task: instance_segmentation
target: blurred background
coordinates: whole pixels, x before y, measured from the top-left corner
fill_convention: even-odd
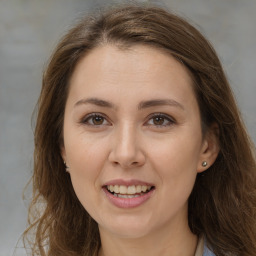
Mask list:
[[[33,126],[31,121],[32,114],[40,91],[42,71],[47,60],[58,40],[82,15],[109,4],[126,2],[128,1],[90,0],[0,0],[0,256],[6,256],[13,255],[15,246],[26,226],[28,201],[22,199],[23,190],[32,173],[33,163]],[[137,1],[141,2],[152,2],[169,9],[188,19],[193,24],[211,41],[220,57],[233,89],[250,134],[255,142],[256,142],[256,46],[256,0],[160,0],[158,1]],[[25,255],[23,249],[18,249],[15,255]]]

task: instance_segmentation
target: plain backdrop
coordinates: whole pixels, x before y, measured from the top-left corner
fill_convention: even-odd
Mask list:
[[[15,245],[26,226],[26,220],[28,201],[22,199],[22,192],[32,173],[33,163],[33,124],[31,117],[40,91],[42,70],[51,52],[59,39],[77,19],[86,13],[109,3],[119,3],[128,1],[86,0],[0,0],[0,256],[12,256]],[[164,7],[168,8],[185,17],[193,24],[211,41],[218,53],[233,89],[252,138],[256,142],[255,126],[256,122],[256,20],[256,0],[167,0],[165,1],[153,1]],[[21,250],[17,250],[16,255],[25,255]]]

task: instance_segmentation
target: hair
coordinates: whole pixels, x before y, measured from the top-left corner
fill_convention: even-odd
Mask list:
[[[212,46],[202,35],[199,31],[182,18],[159,7],[135,5],[125,5],[89,16],[85,18],[65,35],[57,46],[43,75],[42,88],[38,103],[37,123],[35,129],[34,171],[32,179],[33,185],[33,199],[30,206],[29,219],[29,227],[24,233],[24,245],[31,244],[31,255],[66,256],[96,255],[101,245],[98,226],[78,200],[72,186],[69,174],[65,173],[65,168],[60,150],[63,145],[63,129],[64,111],[69,89],[69,82],[76,65],[87,53],[100,46],[111,45],[124,49],[140,44],[166,51],[184,65],[193,78],[193,84],[200,110],[203,131],[208,129],[212,123],[216,123],[219,128],[218,132],[220,152],[214,164],[206,171],[197,175],[193,190],[189,198],[188,207],[189,225],[192,232],[198,236],[202,234],[206,237],[208,245],[216,255],[242,255],[249,256],[256,255],[256,179],[255,148],[247,133],[229,85],[220,62]]]

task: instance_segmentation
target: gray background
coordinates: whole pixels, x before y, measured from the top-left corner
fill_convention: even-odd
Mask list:
[[[12,255],[14,247],[26,225],[26,217],[28,201],[22,199],[22,192],[32,172],[33,160],[33,131],[31,123],[31,116],[40,91],[42,69],[58,39],[80,15],[104,4],[124,1],[62,0],[0,0],[0,256]],[[256,142],[255,126],[256,122],[256,40],[256,0],[167,0],[161,2],[163,6],[167,6],[188,19],[204,33],[214,45],[221,59],[232,86],[252,138]],[[18,250],[16,255],[22,255],[22,251]]]

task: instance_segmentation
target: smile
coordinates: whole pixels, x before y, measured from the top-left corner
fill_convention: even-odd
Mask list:
[[[120,185],[114,184],[116,185],[107,185],[103,187],[104,191],[111,203],[120,208],[131,208],[136,207],[142,204],[150,198],[155,188],[154,186],[146,185],[130,185],[128,186],[124,185]]]
[[[129,186],[121,185],[108,185],[107,188],[107,190],[115,196],[121,198],[131,198],[138,197],[148,192],[153,188],[152,186],[140,185],[133,185]]]

